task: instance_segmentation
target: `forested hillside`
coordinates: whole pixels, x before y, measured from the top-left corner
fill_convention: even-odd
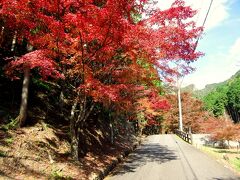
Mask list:
[[[240,85],[240,79],[239,72],[240,74],[239,70],[236,74],[229,79],[221,83],[212,85],[213,88],[204,96],[202,98],[203,101],[206,109],[211,112],[217,117],[228,114],[235,123],[238,123],[240,120],[240,103],[239,99]],[[207,87],[207,91],[209,90]],[[206,91],[206,88],[205,90],[202,91]]]

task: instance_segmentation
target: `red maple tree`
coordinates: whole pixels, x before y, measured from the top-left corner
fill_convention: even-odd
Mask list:
[[[203,103],[199,100],[193,97],[190,93],[184,92],[181,96],[182,106],[182,110],[183,126],[186,132],[187,131],[191,128],[192,133],[199,133],[205,131],[206,133],[207,129],[203,129],[210,126],[207,125],[203,123],[207,123],[209,118],[208,112],[204,110],[203,105]],[[175,94],[169,94],[171,95],[167,95],[166,100],[167,98],[171,107],[169,111],[168,112],[164,114],[164,119],[163,124],[165,131],[170,132],[175,132],[173,131],[179,128],[179,115],[178,102],[177,95]]]
[[[180,62],[181,69],[185,72],[189,71],[188,63],[197,59],[202,54],[194,51],[195,42],[203,28],[196,28],[194,21],[186,22],[197,13],[180,0],[176,0],[168,10],[148,9],[145,5],[150,1],[146,0],[137,1],[133,0],[86,0],[82,1],[68,0],[24,0],[20,1],[14,0],[1,0],[0,18],[4,20],[4,26],[14,29],[16,40],[20,45],[24,40],[34,52],[23,52],[23,56],[11,62],[7,69],[8,73],[15,71],[25,71],[26,81],[29,81],[30,69],[37,68],[43,78],[50,76],[55,78],[64,77],[62,85],[62,92],[66,95],[64,91],[71,92],[68,97],[72,104],[70,127],[72,142],[72,151],[74,158],[78,159],[78,142],[79,130],[86,122],[90,113],[94,108],[96,102],[101,103],[106,106],[112,106],[118,110],[138,110],[134,105],[140,99],[150,102],[149,107],[154,110],[164,109],[167,105],[158,94],[154,82],[161,73],[161,79],[170,74],[179,73],[171,68],[170,63],[175,61]],[[26,82],[23,97],[25,112],[27,99],[26,99],[28,83]],[[149,16],[144,19],[136,19],[144,12]],[[25,116],[19,122],[24,122]],[[148,93],[143,96],[144,91]],[[157,24],[157,28],[152,27]]]

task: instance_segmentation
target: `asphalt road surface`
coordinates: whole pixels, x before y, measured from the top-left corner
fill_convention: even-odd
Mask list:
[[[148,137],[144,143],[136,149],[134,153],[130,154],[126,161],[118,166],[114,170],[110,175],[105,178],[105,180],[240,180],[240,178],[230,170],[222,165],[212,158],[205,154],[200,151],[189,144],[183,141],[174,135],[154,135]]]

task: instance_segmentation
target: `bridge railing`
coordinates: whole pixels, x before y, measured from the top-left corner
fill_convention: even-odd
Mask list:
[[[193,144],[193,140],[192,133],[188,133],[183,131],[177,130],[175,130],[175,134],[177,135],[185,141],[191,144]]]

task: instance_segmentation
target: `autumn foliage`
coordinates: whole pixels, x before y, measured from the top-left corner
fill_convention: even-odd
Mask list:
[[[204,110],[203,105],[203,103],[199,100],[195,98],[190,94],[186,92],[181,94],[182,108],[183,122],[183,126],[185,129],[185,131],[188,131],[190,127],[193,133],[198,133],[203,132],[203,127],[205,126],[202,126],[203,122],[208,122],[209,117],[208,112]],[[177,95],[175,94],[171,94],[166,96],[171,106],[170,110],[166,113],[164,114],[164,118],[165,120],[163,124],[165,131],[172,132],[174,132],[174,130],[179,128],[179,117],[178,102]]]
[[[36,70],[44,80],[54,81],[60,84],[64,98],[71,102],[70,123],[70,130],[72,141],[72,149],[75,153],[73,157],[77,158],[76,147],[78,149],[79,131],[87,122],[89,115],[94,111],[97,103],[112,111],[123,112],[131,115],[132,119],[137,119],[138,113],[142,113],[149,123],[153,123],[154,119],[169,108],[169,104],[159,93],[163,90],[156,83],[167,79],[178,72],[170,67],[172,62],[178,62],[181,72],[188,73],[191,69],[188,64],[198,59],[202,54],[195,51],[195,42],[202,31],[202,27],[196,27],[195,22],[189,20],[197,13],[189,7],[185,5],[183,0],[176,0],[169,9],[162,11],[151,6],[149,0],[83,0],[51,0],[20,0],[0,0],[0,15],[2,31],[10,30],[13,41],[11,48],[13,55],[7,60],[11,61],[5,66],[6,74],[14,78],[26,69]],[[145,18],[141,18],[144,14]]]
[[[240,136],[239,129],[239,124],[234,124],[232,120],[225,117],[226,118],[222,117],[217,118],[215,117],[209,117],[206,122],[205,120],[202,125],[202,131],[205,133],[211,134],[210,135],[211,140],[218,142],[223,142],[228,141],[226,142],[233,141],[238,141],[239,143],[239,134]]]

